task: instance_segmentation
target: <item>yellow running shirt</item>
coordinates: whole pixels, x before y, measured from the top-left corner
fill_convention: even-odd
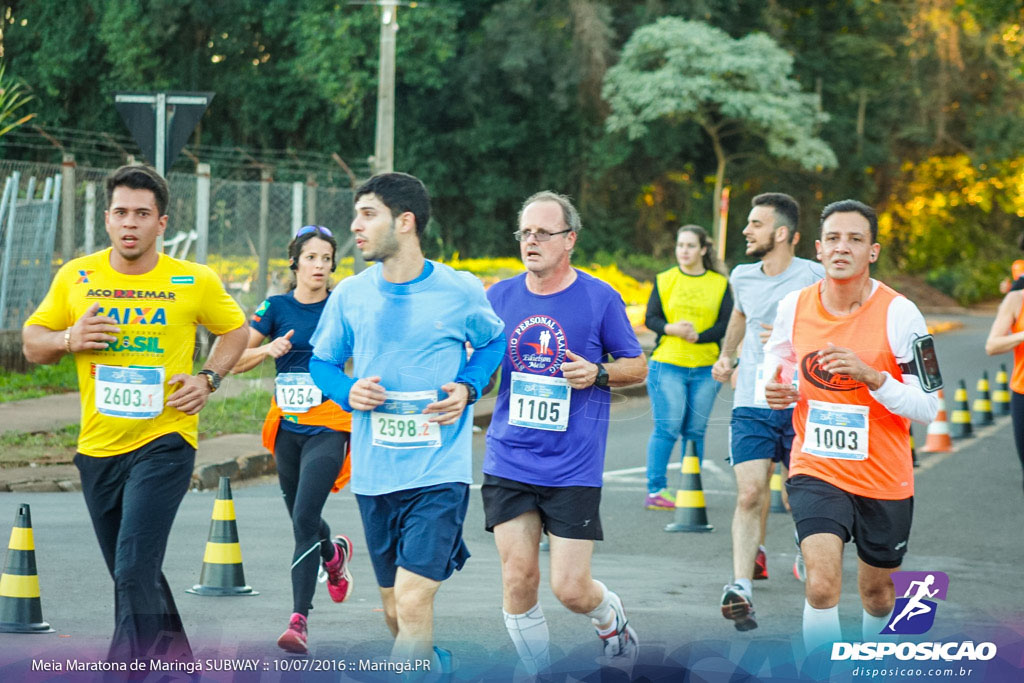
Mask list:
[[[143,275],[126,275],[110,267],[110,248],[63,264],[42,303],[25,323],[61,331],[73,325],[95,302],[101,305],[98,314],[115,318],[120,329],[118,339],[103,350],[75,353],[82,409],[78,451],[88,456],[105,457],[127,453],[163,435],[178,432],[195,448],[198,440],[198,415],[190,416],[164,405],[167,397],[180,387],[166,381],[178,372],[191,374],[197,323],[218,335],[237,329],[246,322],[242,311],[210,268],[161,254],[156,268]]]

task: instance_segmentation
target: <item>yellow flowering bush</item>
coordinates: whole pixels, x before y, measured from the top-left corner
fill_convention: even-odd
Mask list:
[[[647,301],[653,288],[652,282],[642,282],[624,273],[615,265],[577,265],[582,270],[606,282],[621,295],[626,304],[630,321],[636,327],[642,326]],[[230,292],[242,299],[241,293],[249,293],[258,271],[257,259],[251,257],[211,256],[206,264],[216,272]],[[523,273],[522,263],[518,258],[508,257],[461,259],[457,253],[445,263],[453,268],[470,272],[480,278],[486,289],[498,281]],[[291,278],[287,259],[275,258],[268,260],[272,291],[283,291]],[[353,258],[341,258],[333,278],[338,281],[353,274]],[[247,305],[254,305],[260,303],[244,301]]]

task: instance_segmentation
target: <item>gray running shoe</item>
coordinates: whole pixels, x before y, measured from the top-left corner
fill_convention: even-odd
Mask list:
[[[793,574],[796,579],[802,582],[806,582],[806,567],[799,541],[798,535],[794,532],[795,536],[796,552],[793,568]]]
[[[724,585],[721,603],[721,610],[724,617],[734,621],[735,628],[740,631],[747,631],[757,628],[757,623],[754,618],[754,610],[750,593],[737,583]]]
[[[636,661],[638,654],[638,643],[635,631],[628,623],[621,600],[616,593],[609,591],[610,605],[615,614],[615,629],[611,634],[604,636],[599,633],[598,637],[602,640],[604,656],[612,658],[627,658],[632,661]]]

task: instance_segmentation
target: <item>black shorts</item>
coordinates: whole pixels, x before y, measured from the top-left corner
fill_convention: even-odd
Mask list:
[[[844,543],[853,539],[860,559],[870,566],[888,569],[899,567],[907,550],[913,512],[913,497],[897,500],[874,499],[849,493],[820,479],[806,475],[797,475],[790,478],[786,484],[790,504],[800,540],[817,533],[831,533],[843,539]]]
[[[539,511],[543,529],[553,535],[563,538],[583,540],[604,540],[599,513],[601,488],[580,486],[550,487],[529,484],[491,475],[485,474],[481,492],[484,506],[486,531],[493,532],[494,527],[532,510]]]

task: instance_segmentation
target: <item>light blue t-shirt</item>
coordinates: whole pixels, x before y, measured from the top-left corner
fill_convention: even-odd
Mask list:
[[[342,368],[351,357],[354,378],[381,376],[381,385],[388,391],[409,392],[434,391],[439,401],[447,396],[439,387],[456,379],[467,364],[466,342],[478,349],[493,343],[504,344],[503,324],[491,308],[478,277],[432,261],[433,273],[409,283],[395,284],[384,280],[380,263],[340,283],[331,294],[312,339],[314,359]],[[376,495],[445,483],[472,483],[471,433],[473,410],[469,406],[455,425],[440,427],[441,446],[400,448],[375,445],[370,411],[352,410],[351,471],[351,490],[358,495]],[[488,368],[473,368],[485,377],[491,374],[500,360],[499,354]],[[320,385],[331,398],[347,404],[347,397],[329,395],[333,387]]]
[[[735,308],[746,316],[746,327],[740,357],[733,407],[755,407],[769,409],[766,404],[757,404],[754,399],[754,391],[757,369],[764,359],[764,352],[760,337],[763,323],[769,325],[773,323],[779,301],[788,293],[808,286],[824,277],[824,270],[820,263],[801,258],[794,257],[788,268],[778,275],[768,276],[763,272],[761,262],[737,265],[732,271],[729,280],[733,291]]]

